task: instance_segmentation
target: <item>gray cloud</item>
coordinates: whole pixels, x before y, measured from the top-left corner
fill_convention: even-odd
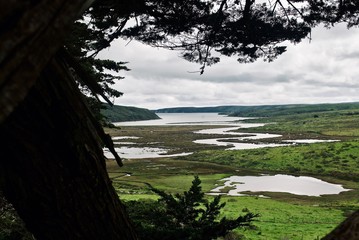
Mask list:
[[[114,86],[125,93],[123,97],[116,99],[116,104],[129,105],[154,109],[163,107],[182,106],[240,105],[278,104],[293,103],[313,103],[359,101],[359,70],[358,66],[359,52],[359,29],[352,29],[348,30],[342,25],[329,30],[321,28],[314,29],[312,35],[313,41],[305,40],[301,44],[293,45],[288,44],[288,51],[271,63],[260,61],[250,64],[239,64],[235,58],[222,57],[221,62],[208,68],[202,76],[197,73],[188,73],[198,70],[200,66],[186,61],[178,57],[178,53],[161,49],[152,48],[136,42],[132,42],[127,46],[120,40],[109,49],[101,53],[101,57],[130,62],[128,66],[133,71],[122,73],[126,77]]]

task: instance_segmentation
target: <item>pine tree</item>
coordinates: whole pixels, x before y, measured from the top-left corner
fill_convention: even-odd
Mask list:
[[[201,180],[196,175],[189,190],[179,194],[172,195],[149,185],[151,190],[157,194],[160,198],[157,202],[151,201],[133,201],[126,203],[130,216],[134,221],[141,239],[182,239],[205,240],[215,239],[219,237],[224,236],[234,229],[241,227],[251,227],[253,222],[260,215],[249,212],[245,215],[233,220],[226,219],[225,217],[219,218],[219,214],[226,204],[220,202],[221,196],[215,196],[212,201],[208,200],[201,188]]]

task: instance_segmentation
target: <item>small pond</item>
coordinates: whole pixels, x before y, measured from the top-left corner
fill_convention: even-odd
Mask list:
[[[247,176],[233,176],[219,180],[224,182],[223,185],[211,190],[211,194],[217,195],[220,194],[224,194],[232,196],[244,196],[243,192],[249,191],[254,192],[285,192],[297,195],[314,196],[318,196],[330,194],[338,194],[341,192],[348,191],[351,189],[346,189],[341,186],[343,185],[336,184],[332,184],[316,178],[303,176],[298,177],[289,175],[279,174],[275,175]],[[225,188],[231,189],[226,193],[220,193]]]

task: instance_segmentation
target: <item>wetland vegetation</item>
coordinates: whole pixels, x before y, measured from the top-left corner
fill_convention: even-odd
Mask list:
[[[126,201],[150,199],[154,200],[159,198],[147,187],[146,183],[169,193],[182,193],[189,188],[194,175],[198,175],[202,181],[203,192],[208,192],[221,184],[219,180],[233,175],[244,176],[255,176],[261,174],[287,174],[297,176],[311,176],[330,183],[339,184],[351,191],[344,191],[339,194],[325,195],[318,197],[276,192],[244,192],[248,195],[243,197],[229,196],[222,196],[222,201],[226,203],[220,215],[234,218],[241,212],[249,212],[261,214],[254,224],[257,227],[238,233],[249,239],[319,239],[328,233],[352,212],[359,208],[359,131],[357,127],[359,116],[351,109],[278,116],[268,118],[250,119],[245,122],[261,122],[267,124],[261,127],[241,129],[238,131],[251,133],[255,132],[280,134],[281,137],[256,140],[243,140],[243,142],[250,142],[277,143],[284,140],[295,139],[330,139],[341,140],[337,142],[323,142],[307,144],[293,144],[281,147],[239,150],[225,150],[226,146],[207,145],[193,143],[197,139],[217,138],[224,137],[220,134],[203,135],[194,132],[204,129],[217,128],[224,126],[210,125],[174,125],[152,126],[124,126],[106,130],[113,136],[131,136],[140,137],[129,141],[139,147],[151,146],[168,149],[168,154],[187,152],[194,152],[190,155],[170,158],[128,159],[124,161],[124,167],[120,168],[112,161],[108,161],[107,168],[114,185],[121,199]],[[222,188],[222,193],[228,192],[232,188]],[[214,197],[207,195],[208,200]],[[267,198],[259,197],[264,194]]]

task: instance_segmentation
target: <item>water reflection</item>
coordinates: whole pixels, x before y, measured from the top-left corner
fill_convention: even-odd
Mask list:
[[[234,135],[242,137],[222,138],[217,138],[205,139],[195,140],[194,143],[205,144],[215,145],[220,146],[228,146],[227,150],[253,149],[259,148],[270,147],[276,147],[289,145],[289,144],[259,143],[257,144],[251,143],[235,142],[235,141],[254,140],[270,138],[275,138],[283,136],[278,134],[260,133],[253,133],[233,132],[239,129],[238,127],[227,127],[225,128],[207,129],[196,131],[194,133],[201,134],[211,134],[230,135]],[[263,124],[250,124],[256,126],[263,126]]]
[[[228,148],[225,150],[235,150],[254,149],[268,147],[274,147],[285,146],[289,144],[281,144],[269,143],[265,144],[263,143],[259,144],[251,143],[243,143],[231,142],[231,140],[241,140],[244,138],[220,138],[216,139],[203,139],[192,141],[195,143],[201,144],[205,144],[221,146],[225,146]]]
[[[184,156],[192,154],[193,153],[167,154],[168,150],[167,149],[151,147],[118,147],[120,148],[115,148],[115,150],[119,155],[121,157],[128,159],[134,159],[151,158],[172,157],[180,156]],[[106,148],[105,147],[104,152],[105,157],[109,159],[113,159],[114,157],[112,153]]]
[[[260,133],[250,133],[236,132],[238,129],[264,126],[266,124],[260,123],[244,123],[240,121],[249,118],[231,117],[214,113],[162,113],[158,115],[162,118],[157,120],[137,121],[115,123],[116,125],[123,126],[135,126],[166,125],[170,124],[175,125],[226,125],[227,127],[207,129],[196,131],[193,133],[202,134],[224,135],[232,137],[215,138],[195,140],[193,143],[214,145],[227,147],[227,150],[232,150],[251,149],[269,147],[278,147],[301,143],[308,143],[336,141],[337,140],[300,139],[302,140],[288,140],[281,143],[249,143],[244,141],[249,140],[257,140],[282,137],[278,134]],[[164,155],[167,153],[167,149],[153,148],[147,147],[147,148],[123,147],[118,149],[120,150],[119,154],[126,158],[138,158],[165,157],[187,155],[191,153],[185,153],[173,155]],[[136,139],[139,137],[129,136],[123,136],[121,137],[114,137],[113,140]],[[121,144],[131,145],[131,142],[125,142],[117,141],[116,144]]]
[[[211,190],[211,194],[219,194],[225,188],[231,188],[225,195],[236,196],[243,196],[242,192],[250,191],[253,192],[285,192],[297,195],[315,196],[319,196],[329,194],[338,194],[341,192],[348,191],[351,189],[346,189],[342,187],[342,185],[337,184],[333,184],[311,177],[302,176],[298,177],[289,175],[277,174],[278,175],[246,176],[233,176],[220,180],[224,181],[224,185]]]
[[[225,146],[229,147],[225,150],[237,150],[252,149],[268,147],[275,147],[286,146],[294,144],[312,143],[329,142],[335,142],[339,140],[332,140],[310,139],[284,140],[283,143],[251,143],[241,142],[239,141],[252,140],[256,140],[273,138],[277,138],[283,136],[278,134],[260,133],[252,133],[234,132],[242,128],[263,126],[265,124],[246,124],[239,127],[232,127],[209,129],[205,129],[193,132],[199,134],[210,134],[238,136],[239,137],[224,138],[220,138],[202,139],[193,141],[194,143],[203,144],[215,145],[220,146]]]
[[[330,142],[337,142],[340,140],[329,140],[313,139],[299,139],[295,140],[285,140],[282,142],[297,143],[315,143]]]
[[[113,123],[117,126],[145,126],[166,125],[170,125],[168,124],[175,125],[233,125],[244,124],[237,122],[241,120],[248,119],[250,118],[230,117],[226,115],[220,115],[217,113],[158,113],[157,115],[162,119],[141,121],[119,122]]]

